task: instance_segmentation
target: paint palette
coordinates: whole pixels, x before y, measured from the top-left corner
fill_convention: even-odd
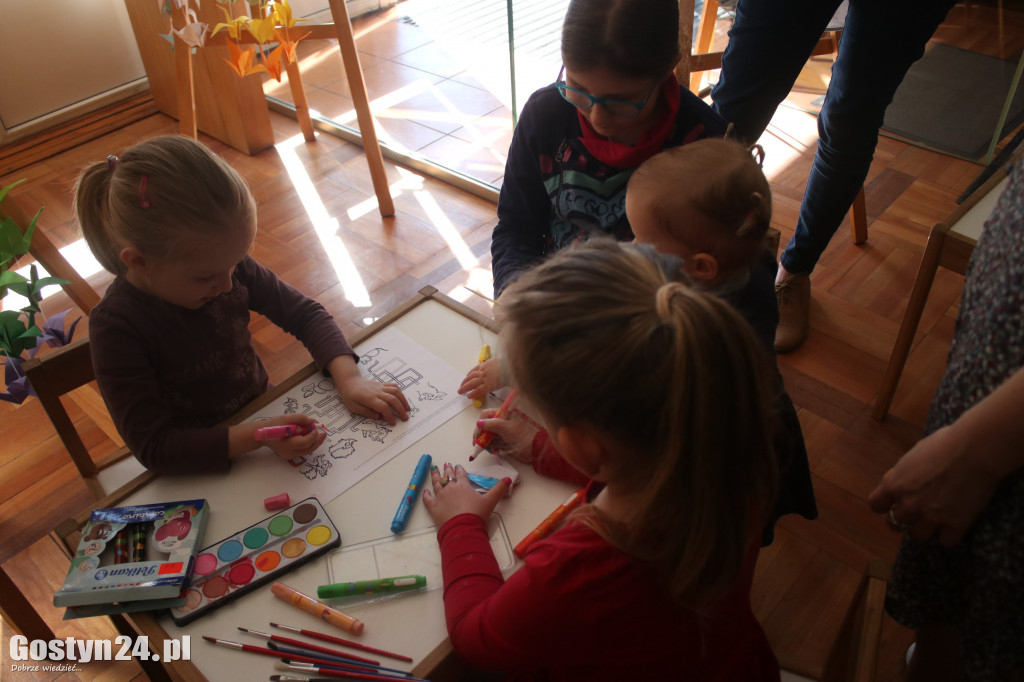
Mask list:
[[[191,585],[185,593],[186,603],[170,610],[175,624],[183,625],[264,584],[276,580],[283,574],[340,545],[340,534],[317,499],[310,497],[292,506],[201,550],[196,554],[191,576]]]

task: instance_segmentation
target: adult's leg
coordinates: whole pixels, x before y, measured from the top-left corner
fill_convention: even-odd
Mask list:
[[[715,110],[734,125],[734,136],[751,144],[757,141],[766,128],[780,102],[787,96],[816,43],[821,37],[841,0],[739,0],[734,23],[729,32],[729,42],[723,55],[719,79],[711,94]]]
[[[818,120],[819,142],[805,191],[795,233],[779,260],[788,273],[810,273],[848,211],[868,172],[886,109],[910,66],[922,56],[925,46],[954,3],[950,0],[931,2],[903,0],[850,0],[849,10],[830,84]]]
[[[818,120],[819,142],[806,187],[794,235],[781,256],[777,289],[781,319],[775,345],[777,352],[788,352],[802,344],[809,331],[810,287],[809,275],[848,211],[867,175],[886,108],[911,65],[922,56],[926,44],[953,4],[954,0],[923,1],[901,0],[850,0],[847,17],[831,79]]]

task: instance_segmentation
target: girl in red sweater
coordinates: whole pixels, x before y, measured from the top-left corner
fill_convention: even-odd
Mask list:
[[[601,241],[561,251],[515,282],[503,298],[503,347],[514,386],[541,417],[561,456],[533,464],[539,470],[587,486],[587,501],[562,528],[527,550],[522,567],[505,582],[489,546],[485,520],[508,488],[502,483],[482,497],[473,490],[462,467],[435,469],[424,501],[438,526],[443,564],[447,626],[455,651],[477,668],[505,671],[515,680],[779,680],[778,665],[750,608],[749,595],[762,525],[775,494],[776,467],[771,446],[771,384],[761,350],[748,325],[724,302],[680,284],[681,262],[645,247]]]

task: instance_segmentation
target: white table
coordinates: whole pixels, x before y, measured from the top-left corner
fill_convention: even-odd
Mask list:
[[[273,658],[221,647],[202,640],[202,635],[265,647],[266,641],[239,631],[237,627],[304,639],[300,636],[270,627],[271,621],[323,632],[413,657],[413,665],[383,658],[382,665],[412,670],[419,678],[430,675],[451,651],[445,627],[441,589],[432,589],[348,610],[365,623],[365,631],[360,638],[340,630],[272,596],[267,584],[180,628],[165,614],[156,621],[171,639],[191,636],[192,664],[207,679],[264,679],[281,672]],[[430,453],[436,463],[466,463],[472,449],[470,438],[480,411],[470,406],[333,500],[320,499],[341,535],[342,547],[386,537],[402,493],[421,454]],[[293,504],[304,498],[301,475],[284,482],[277,476],[268,476],[267,458],[276,455],[257,452],[237,460],[226,475],[161,476],[124,500],[124,505],[181,499],[208,498],[212,509],[203,544],[211,544],[269,516],[262,503],[266,497],[288,491]],[[482,343],[497,344],[492,322],[428,287],[420,295],[351,339],[354,346],[389,325],[395,325],[459,371],[474,366]],[[513,495],[499,503],[497,510],[513,547],[574,490],[568,484],[536,475],[528,465],[516,464],[521,479]],[[281,577],[280,581],[315,598],[317,586],[328,583],[327,558],[319,557]],[[434,524],[419,499],[406,527],[410,534]],[[310,365],[274,390],[282,392],[316,370]],[[484,453],[476,462],[485,463],[492,455]],[[242,419],[256,409],[248,409],[239,414]],[[159,652],[160,642],[150,642]]]

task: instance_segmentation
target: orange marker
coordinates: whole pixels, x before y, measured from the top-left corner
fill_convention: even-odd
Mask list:
[[[271,587],[272,593],[279,598],[310,613],[335,626],[357,635],[363,634],[364,623],[324,604],[280,582],[274,582]]]
[[[585,489],[580,489],[575,492],[546,518],[522,540],[514,547],[514,554],[518,557],[522,558],[526,551],[533,543],[550,535],[572,510],[581,505],[585,496]]]
[[[494,437],[493,432],[482,431],[474,442],[476,446],[473,452],[469,458],[469,461],[473,461],[480,454],[489,447]],[[492,418],[498,419],[507,417],[511,410],[512,404],[517,396],[515,389],[512,389],[498,410]]]
[[[481,348],[478,360],[478,364],[481,364],[491,358],[491,350],[489,345],[485,344]],[[483,407],[484,399],[474,399],[472,402],[473,406],[479,409]]]

